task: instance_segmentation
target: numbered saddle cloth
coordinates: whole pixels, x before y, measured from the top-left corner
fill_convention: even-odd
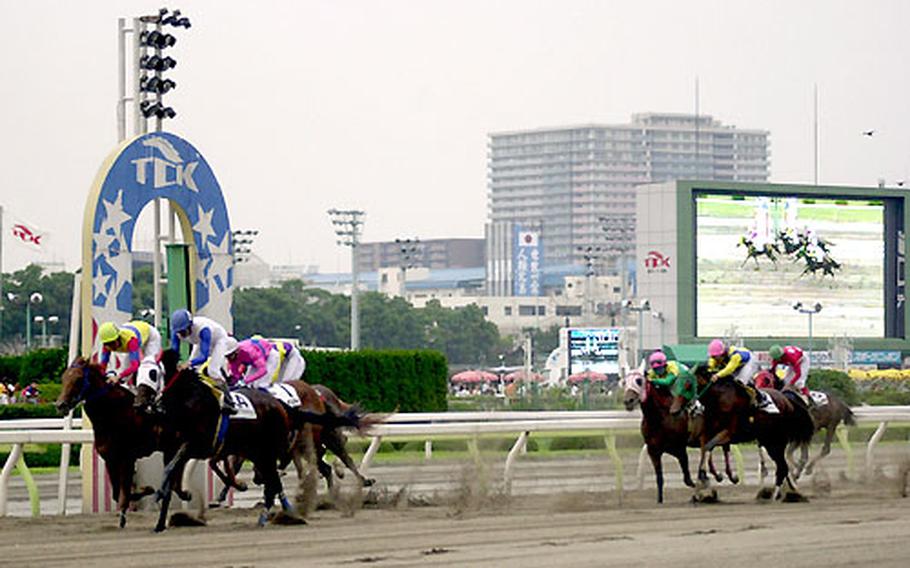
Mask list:
[[[257,415],[254,407],[249,398],[244,394],[237,392],[231,392],[230,394],[237,412],[229,418],[232,420],[245,420],[256,419]]]
[[[292,387],[281,383],[270,385],[266,390],[281,402],[289,407],[294,408],[302,406],[296,390]]]
[[[829,398],[827,394],[823,392],[817,391],[810,391],[810,396],[813,402],[817,406],[822,406],[828,404]]]
[[[758,410],[770,414],[779,414],[780,410],[774,402],[771,396],[766,392],[762,390],[758,390]]]

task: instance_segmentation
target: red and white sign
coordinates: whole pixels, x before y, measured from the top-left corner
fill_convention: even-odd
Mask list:
[[[538,235],[536,232],[528,231],[521,231],[519,234],[519,246],[526,247],[538,247]]]
[[[650,250],[644,260],[644,265],[648,270],[649,272],[656,271],[666,272],[670,267],[670,257],[665,255],[660,252],[655,250]]]

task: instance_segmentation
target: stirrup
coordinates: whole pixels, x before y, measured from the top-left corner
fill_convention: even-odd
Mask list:
[[[700,401],[696,399],[689,406],[688,413],[693,417],[702,415],[704,412],[704,405]]]

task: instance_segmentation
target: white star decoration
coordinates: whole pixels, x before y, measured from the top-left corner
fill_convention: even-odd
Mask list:
[[[211,284],[215,284],[215,287],[222,293],[227,285],[227,279],[228,271],[233,267],[233,260],[229,250],[229,238],[228,231],[225,231],[220,242],[210,246],[211,258],[211,264],[208,266],[207,277],[209,283],[210,293],[212,293],[212,289]]]
[[[119,190],[115,199],[112,203],[102,199],[102,203],[105,210],[105,218],[100,227],[99,234],[104,238],[98,238],[99,246],[107,246],[111,240],[121,238],[122,234],[122,225],[133,218],[124,211],[122,203],[123,195],[123,189]],[[108,229],[113,229],[113,236],[108,234]]]
[[[200,235],[200,245],[203,250],[199,250],[201,255],[208,247],[208,239],[216,234],[212,226],[212,219],[214,212],[214,208],[207,212],[205,212],[200,204],[198,207],[198,219],[196,223],[193,227],[193,230]]]
[[[93,278],[93,286],[92,301],[94,302],[99,295],[105,295],[105,302],[106,304],[107,290],[107,286],[111,275],[105,275],[99,267]]]

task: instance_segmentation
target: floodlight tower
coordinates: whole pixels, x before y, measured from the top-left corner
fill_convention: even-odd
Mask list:
[[[359,339],[358,278],[359,274],[357,248],[360,242],[360,238],[365,212],[360,210],[341,210],[333,208],[328,211],[336,234],[339,238],[337,244],[351,247],[352,263],[351,310],[351,351],[359,350]]]

